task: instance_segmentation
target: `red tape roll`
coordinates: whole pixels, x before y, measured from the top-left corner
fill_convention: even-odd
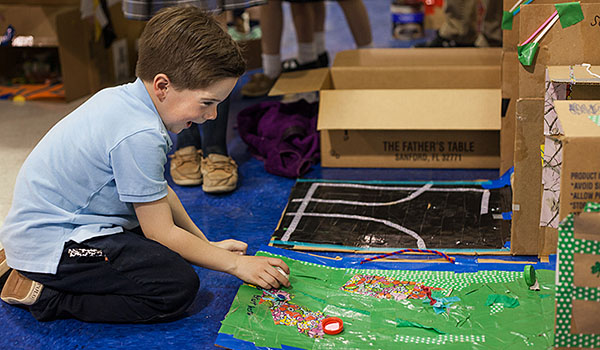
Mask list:
[[[331,335],[334,335],[340,333],[343,329],[343,322],[340,318],[336,317],[328,317],[322,320],[322,325],[324,333]]]

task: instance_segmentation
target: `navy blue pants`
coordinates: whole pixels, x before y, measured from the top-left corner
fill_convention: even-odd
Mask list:
[[[140,230],[120,233],[91,239],[79,244],[72,241],[67,242],[56,274],[21,272],[25,276],[44,285],[40,299],[28,309],[37,320],[46,321],[64,318],[74,318],[89,322],[124,323],[140,323],[168,321],[180,317],[192,303],[199,288],[199,278],[192,266],[178,254],[158,243],[144,237]]]

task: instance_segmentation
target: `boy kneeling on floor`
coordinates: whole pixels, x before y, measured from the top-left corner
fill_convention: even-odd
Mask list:
[[[175,7],[165,9],[148,22],[140,39],[136,82],[100,91],[54,126],[29,155],[18,175],[11,209],[0,232],[0,241],[5,250],[7,264],[13,269],[2,291],[1,300],[26,307],[40,321],[62,318],[74,318],[91,322],[153,322],[169,320],[181,315],[193,301],[199,288],[199,278],[191,264],[232,274],[245,281],[267,289],[290,283],[275,267],[290,273],[287,265],[279,259],[243,255],[248,245],[236,240],[210,242],[193,222],[163,176],[168,152],[172,145],[167,130],[177,133],[191,125],[216,118],[216,105],[227,97],[244,71],[245,66],[239,47],[212,17],[193,7]]]

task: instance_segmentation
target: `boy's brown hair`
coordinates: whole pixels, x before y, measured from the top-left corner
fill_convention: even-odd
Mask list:
[[[166,74],[176,89],[187,89],[194,90],[204,88],[224,78],[238,78],[245,72],[245,63],[240,48],[227,32],[219,24],[215,18],[197,7],[190,6],[166,8],[158,12],[147,24],[140,38],[136,74],[142,80],[151,82],[157,74],[162,73]]]

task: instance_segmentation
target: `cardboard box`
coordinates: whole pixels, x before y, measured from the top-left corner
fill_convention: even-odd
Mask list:
[[[516,104],[518,97],[518,62],[516,52],[505,51],[503,54],[502,65],[502,104],[500,144],[500,153],[501,157],[500,170],[500,174],[504,173],[513,166],[514,156],[515,130],[515,120]]]
[[[552,209],[556,209],[556,224],[570,213],[580,213],[587,202],[600,202],[600,153],[596,151],[600,149],[600,101],[565,100],[555,102],[554,108],[560,122],[560,131],[546,138],[557,146],[553,156],[562,160],[559,164],[555,164],[553,169],[557,171],[557,177],[560,185],[554,188],[559,197]],[[549,225],[554,223],[549,221]]]
[[[584,346],[590,348],[597,344],[600,337],[600,324],[597,319],[600,312],[600,279],[597,275],[600,271],[600,259],[597,253],[597,247],[600,242],[600,205],[596,203],[588,203],[585,208],[585,212],[578,215],[569,214],[559,227],[560,234],[556,273],[556,299],[555,348],[560,349],[580,349]]]
[[[126,46],[127,52],[123,52],[124,45],[121,41],[118,51],[113,52],[112,48],[105,48],[102,40],[96,42],[94,38],[94,29],[91,24],[81,19],[79,8],[70,6],[40,6],[0,5],[0,27],[4,28],[11,23],[15,28],[17,35],[34,35],[34,47],[2,47],[2,53],[0,57],[0,76],[9,77],[15,74],[15,66],[24,52],[50,52],[58,56],[60,71],[65,90],[66,102],[97,91],[101,88],[123,82],[115,79],[117,75],[113,65],[115,59],[114,55],[118,55],[118,59],[126,58],[129,72],[128,77],[133,77],[136,59],[135,42],[143,30],[144,23],[124,20],[120,3],[110,7],[110,14],[114,29],[118,39],[123,38],[127,40]]]
[[[545,137],[544,150],[544,165],[542,176],[543,192],[540,225],[557,228],[559,220],[559,212],[558,208],[560,188],[561,167],[563,163],[562,152],[562,144],[556,140],[556,135],[564,135],[556,104],[561,100],[566,100],[568,94],[573,99],[591,100],[600,99],[600,78],[590,74],[583,66],[552,66],[547,68],[547,75],[544,120],[544,133]],[[574,108],[580,105],[573,104]]]
[[[516,14],[513,18],[512,30],[503,30],[503,50],[508,51],[516,52],[518,44],[520,43],[519,38],[519,31],[520,23],[522,16],[521,12]],[[551,4],[570,2],[573,0],[537,0],[533,3],[536,5],[545,4]],[[503,10],[508,12],[517,1],[518,0],[503,0]],[[596,3],[600,2],[599,0],[580,0],[581,3]],[[524,4],[522,8],[529,6]],[[541,21],[538,26],[542,24]]]
[[[452,49],[376,49],[344,51],[337,55],[331,68],[297,72],[282,75],[269,94],[276,95],[320,90],[320,98],[318,128],[321,132],[321,148],[322,166],[329,167],[467,168],[497,168],[499,164],[499,139],[501,104],[501,49]]]
[[[511,250],[514,254],[532,254],[547,255],[555,252],[557,237],[556,225],[547,225],[548,220],[558,209],[560,183],[557,183],[555,174],[559,171],[556,167],[561,161],[556,153],[553,141],[547,141],[546,136],[556,133],[560,126],[555,110],[555,103],[567,98],[567,90],[572,98],[587,100],[600,99],[600,79],[593,77],[581,66],[550,66],[548,70],[545,99],[520,99],[517,103],[515,150],[515,167],[513,189],[513,208]],[[541,173],[545,173],[544,179]]]
[[[540,236],[539,216],[541,201],[541,180],[542,165],[540,147],[544,143],[543,128],[543,119],[544,99],[518,99],[516,106],[516,114],[514,170],[512,187],[513,191],[513,212],[511,224],[511,253],[519,255],[538,255],[538,243]]]
[[[598,17],[600,13],[600,3],[582,3],[581,7],[584,15],[584,20],[567,28],[562,28],[560,23],[556,23],[541,40],[537,54],[531,66],[519,66],[519,98],[540,98],[544,97],[545,90],[544,86],[546,66],[563,65],[574,65],[588,62],[594,66],[600,65],[600,45],[594,44],[600,42],[600,21]],[[555,11],[554,5],[541,5],[536,3],[523,6],[520,15],[519,43],[525,40]]]

